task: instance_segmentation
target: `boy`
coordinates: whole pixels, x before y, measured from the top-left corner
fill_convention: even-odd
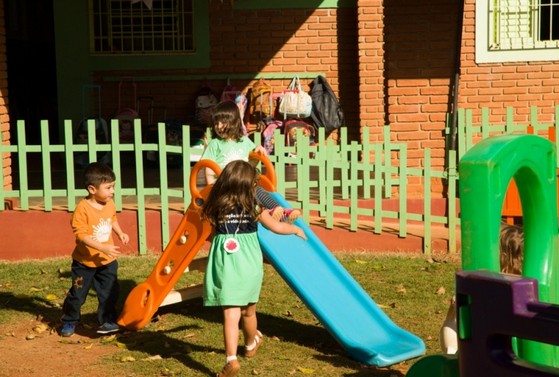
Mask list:
[[[129,236],[121,230],[116,218],[116,208],[112,199],[114,194],[115,175],[111,168],[101,163],[95,162],[88,165],[84,173],[85,185],[89,195],[78,203],[72,217],[71,224],[76,241],[76,246],[72,254],[73,259],[71,268],[72,280],[72,285],[66,296],[63,306],[63,310],[61,336],[68,337],[74,334],[76,325],[81,317],[81,308],[87,297],[89,290],[92,285],[97,293],[98,303],[98,319],[100,326],[97,333],[105,334],[119,331],[119,327],[116,323],[117,315],[115,308],[119,293],[119,286],[117,278],[118,263],[115,256],[120,255],[119,247],[114,245],[112,237],[113,230],[125,246],[129,241]]]

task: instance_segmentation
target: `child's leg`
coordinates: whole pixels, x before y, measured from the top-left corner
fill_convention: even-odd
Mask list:
[[[235,356],[237,353],[238,342],[239,332],[239,323],[241,316],[241,307],[223,307],[224,321],[224,339],[226,355],[227,357],[231,356]]]
[[[96,291],[99,304],[98,309],[98,321],[100,325],[107,323],[116,323],[117,317],[116,306],[119,295],[119,286],[117,274],[118,268],[118,261],[116,260],[105,266],[98,267],[94,278],[93,285]]]
[[[246,306],[242,311],[243,331],[245,342],[245,356],[250,358],[254,356],[261,345],[262,345],[263,339],[262,333],[257,329],[256,304],[253,303]]]
[[[241,313],[242,317],[242,327],[245,343],[245,345],[250,345],[254,343],[255,337],[257,334],[257,325],[256,308],[256,304],[253,303],[248,305],[242,309]]]
[[[80,320],[81,316],[80,312],[82,306],[86,299],[92,283],[95,270],[94,268],[89,268],[74,260],[71,267],[72,285],[67,294],[63,304],[63,310],[62,321],[65,323],[71,323],[75,324]]]

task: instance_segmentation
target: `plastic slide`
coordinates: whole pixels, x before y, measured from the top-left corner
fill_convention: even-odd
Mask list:
[[[306,305],[353,359],[366,364],[382,367],[420,356],[425,353],[425,345],[420,338],[400,328],[385,314],[368,294],[353,278],[312,231],[309,226],[299,219],[295,223],[304,230],[308,240],[306,241],[294,235],[278,235],[260,225],[258,231],[260,243],[265,256]],[[290,207],[285,199],[278,193],[271,193],[281,206]]]

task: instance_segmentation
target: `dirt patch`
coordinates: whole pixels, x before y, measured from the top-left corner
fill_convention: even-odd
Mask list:
[[[59,337],[58,331],[39,319],[22,318],[20,321],[0,326],[0,376],[4,377],[21,376],[64,377],[68,376],[79,377],[103,377],[109,375],[106,367],[103,363],[103,359],[121,351],[110,337],[97,335],[94,329],[90,329],[79,326],[76,333],[72,337],[66,338]]]

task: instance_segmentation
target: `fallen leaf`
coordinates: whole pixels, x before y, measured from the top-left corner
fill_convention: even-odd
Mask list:
[[[358,264],[366,264],[369,262],[365,261],[356,259],[355,262]]]
[[[254,375],[259,375],[259,373],[256,369],[252,369],[251,374]]]
[[[406,288],[401,284],[397,286],[397,293],[400,293],[405,294],[406,292]]]
[[[133,362],[137,360],[134,357],[130,356],[123,356],[125,357],[121,357],[120,360],[122,362]]]
[[[144,359],[142,360],[149,361],[162,360],[162,357],[159,355],[153,355],[155,356],[151,356]]]
[[[115,344],[118,348],[121,348],[126,349],[127,347],[128,346],[124,343],[116,341]]]
[[[313,369],[298,367],[297,366],[297,370],[298,370],[304,374],[311,374],[315,372],[315,370]]]
[[[37,337],[33,334],[28,334],[25,339],[28,340],[32,340],[36,338]]]
[[[445,288],[441,286],[441,287],[438,288],[436,292],[437,295],[444,295],[446,293],[446,289]]]
[[[49,294],[46,296],[46,300],[50,301],[54,301],[58,299],[58,297],[54,294]]]
[[[115,339],[116,341],[116,335],[112,334],[114,335],[106,336],[101,338],[101,343],[109,343],[114,341]]]
[[[91,349],[93,347],[93,343],[91,343],[87,345],[83,348],[88,350]]]
[[[285,310],[287,311],[283,314],[288,317],[292,317],[293,315],[291,311],[287,310]]]
[[[48,330],[48,326],[45,324],[39,324],[41,325],[34,326],[33,329],[34,332],[39,334],[44,332]]]
[[[28,290],[31,292],[37,292],[42,290],[42,289],[34,287],[32,287]]]

